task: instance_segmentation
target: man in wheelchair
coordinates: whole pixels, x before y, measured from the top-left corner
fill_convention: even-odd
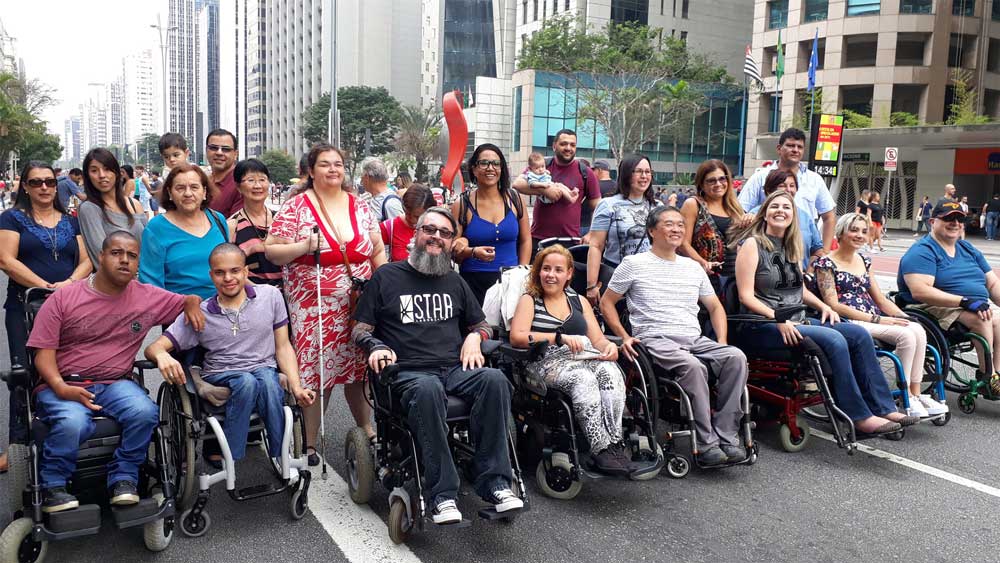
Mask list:
[[[269,440],[269,457],[280,459],[284,426],[284,392],[279,382],[278,369],[287,376],[289,391],[303,408],[315,400],[314,392],[302,387],[299,380],[297,360],[288,335],[288,318],[281,292],[272,286],[248,284],[248,272],[245,253],[235,244],[223,243],[215,247],[208,258],[210,275],[218,293],[200,304],[205,320],[203,330],[197,331],[187,323],[183,314],[144,352],[148,360],[155,361],[167,384],[183,384],[186,380],[182,365],[169,353],[173,350],[188,350],[200,345],[206,350],[201,375],[207,383],[228,388],[230,395],[225,405],[224,434],[234,461],[244,458],[251,415],[256,410],[263,421]]]
[[[355,314],[357,324],[353,331],[353,339],[367,354],[369,367],[378,374],[386,364],[399,363],[399,369],[393,385],[409,425],[414,431],[423,460],[423,476],[434,524],[458,523],[463,519],[455,503],[460,483],[448,443],[446,416],[447,394],[458,396],[472,404],[470,427],[475,448],[475,491],[499,512],[521,509],[524,502],[511,491],[512,474],[507,442],[507,421],[510,414],[511,386],[501,371],[485,367],[480,344],[491,336],[492,332],[472,291],[452,267],[451,252],[457,222],[444,207],[433,207],[418,220],[412,253],[407,261],[393,262],[378,269],[366,286]]]
[[[77,499],[66,490],[67,481],[75,471],[79,444],[94,434],[94,416],[105,416],[115,419],[121,428],[121,441],[107,470],[107,484],[112,505],[129,505],[139,502],[137,486],[139,467],[145,459],[153,431],[159,421],[157,408],[144,389],[130,378],[135,357],[149,329],[173,321],[183,310],[192,329],[200,330],[204,323],[197,295],[182,296],[136,281],[140,243],[127,231],[115,231],[104,240],[96,273],[55,292],[40,309],[27,343],[35,351],[34,364],[40,381],[35,390],[38,417],[50,429],[41,446],[39,473],[43,492],[43,512],[52,513],[79,507]]]
[[[690,397],[698,436],[698,460],[703,465],[708,466],[743,460],[748,456],[738,434],[741,416],[741,398],[748,376],[747,360],[741,350],[727,345],[727,317],[705,271],[694,260],[676,254],[685,237],[684,218],[676,208],[662,207],[650,211],[646,226],[652,245],[650,251],[625,258],[614,274],[600,302],[601,311],[609,328],[623,340],[623,351],[632,359],[637,354],[635,345],[641,342],[657,365],[674,374],[676,380]],[[702,336],[698,318],[699,302],[707,308],[717,341]],[[624,297],[627,302],[632,335],[625,331],[615,305]],[[712,416],[708,382],[710,371],[717,377],[717,409]]]
[[[992,349],[994,371],[1000,363],[1000,347],[995,344],[995,335],[1000,333],[1000,311],[995,304],[1000,304],[1000,280],[980,251],[962,237],[966,213],[959,204],[952,201],[940,201],[932,211],[931,233],[913,244],[900,261],[898,280],[901,301],[915,305],[936,319],[942,329],[947,330],[957,323],[983,336]],[[1000,395],[1000,375],[995,372],[987,375],[993,395]],[[987,365],[978,346],[981,367]]]

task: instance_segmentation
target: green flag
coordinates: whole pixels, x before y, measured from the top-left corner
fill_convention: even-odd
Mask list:
[[[779,85],[784,72],[784,67],[785,63],[784,58],[784,51],[781,38],[781,30],[779,29],[778,35],[776,67],[775,71],[776,79],[776,92],[780,89]]]

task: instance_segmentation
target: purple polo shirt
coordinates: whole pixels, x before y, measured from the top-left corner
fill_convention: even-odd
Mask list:
[[[208,375],[231,371],[250,371],[259,367],[276,367],[274,330],[288,324],[287,313],[281,292],[270,285],[246,286],[247,304],[238,317],[238,331],[233,331],[235,312],[229,310],[228,315],[222,311],[216,295],[202,302],[201,308],[205,314],[205,329],[199,333],[185,323],[186,318],[183,312],[164,333],[177,350],[185,350],[200,345],[207,350],[202,373]]]

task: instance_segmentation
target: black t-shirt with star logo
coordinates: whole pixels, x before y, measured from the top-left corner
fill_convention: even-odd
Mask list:
[[[477,300],[465,281],[455,271],[439,277],[423,275],[405,261],[388,263],[379,268],[365,287],[354,316],[357,321],[375,326],[374,335],[394,351],[401,367],[443,367],[460,363],[460,351],[469,327],[482,322],[485,317]]]

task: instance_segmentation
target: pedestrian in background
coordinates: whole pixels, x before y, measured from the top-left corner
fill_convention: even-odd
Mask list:
[[[925,233],[929,233],[930,229],[928,222],[930,218],[932,208],[932,204],[929,200],[929,196],[924,196],[918,210],[918,223],[916,232],[912,235],[916,237],[920,235],[922,229]],[[1000,198],[997,201],[998,206],[997,208],[1000,212]]]
[[[986,229],[986,236],[987,240],[996,240],[998,227],[1000,224],[1000,193],[994,192],[992,197],[983,208],[986,219],[985,225]]]

